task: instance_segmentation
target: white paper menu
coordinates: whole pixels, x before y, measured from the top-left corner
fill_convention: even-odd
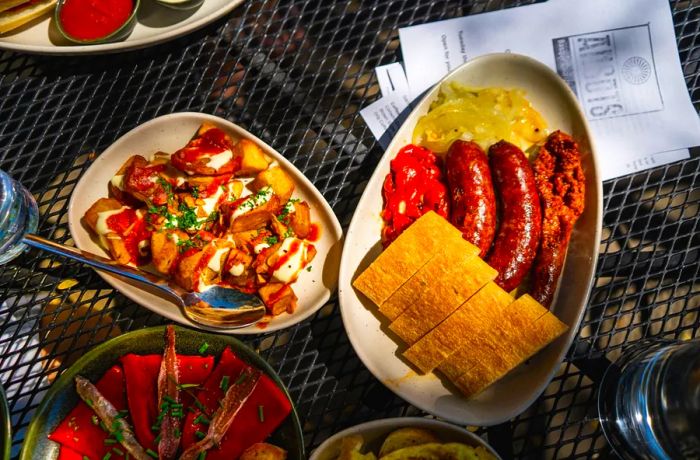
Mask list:
[[[666,0],[552,0],[543,3],[404,28],[399,31],[404,62],[406,83],[401,81],[400,63],[378,68],[377,73],[384,97],[360,112],[385,148],[398,126],[390,116],[408,110],[409,103],[450,71],[476,55],[507,51],[528,55],[555,69],[576,93],[593,130],[603,180],[689,157],[687,147],[700,145],[700,119],[690,100],[681,69],[669,5]],[[377,113],[383,113],[387,116],[378,124]],[[407,88],[408,98],[400,97]]]

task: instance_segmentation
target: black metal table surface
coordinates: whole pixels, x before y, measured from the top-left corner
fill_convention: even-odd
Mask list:
[[[357,112],[380,96],[373,67],[401,60],[397,29],[405,26],[526,4],[532,1],[485,0],[465,1],[403,0],[345,1],[270,0],[247,2],[230,15],[186,37],[148,49],[98,57],[49,57],[0,52],[0,167],[25,184],[36,197],[41,210],[40,235],[70,244],[66,213],[70,191],[95,156],[123,133],[156,116],[179,111],[199,111],[215,114],[239,123],[282,152],[315,183],[346,228],[368,179],[383,152]],[[598,458],[612,455],[597,423],[596,390],[603,369],[625,345],[650,337],[697,338],[700,301],[698,210],[700,158],[695,151],[688,160],[604,182],[604,221],[598,266],[589,306],[575,341],[550,385],[531,407],[511,421],[491,428],[469,427],[486,438],[506,458]],[[0,269],[0,378],[8,393],[14,434],[13,451],[16,457],[28,424],[45,391],[60,372],[92,346],[120,333],[165,322],[162,318],[124,298],[88,268],[32,251]],[[297,404],[309,451],[337,430],[364,421],[392,416],[423,415],[384,387],[364,367],[347,341],[335,297],[312,318],[281,333],[264,333],[246,340],[278,370]],[[695,107],[700,109],[700,0],[670,1],[686,83]]]

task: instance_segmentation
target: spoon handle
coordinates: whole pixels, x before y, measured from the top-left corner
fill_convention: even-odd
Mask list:
[[[173,289],[161,278],[144,271],[125,265],[104,257],[72,247],[63,245],[33,234],[24,234],[23,243],[29,246],[57,255],[62,256],[111,273],[148,285],[173,298],[178,304],[182,305],[183,301],[179,294]]]

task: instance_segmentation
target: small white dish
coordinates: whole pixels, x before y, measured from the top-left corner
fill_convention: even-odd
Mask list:
[[[224,332],[234,334],[251,334],[275,331],[291,326],[307,318],[323,306],[336,288],[341,248],[342,230],[337,218],[323,196],[297,168],[271,147],[236,124],[212,115],[186,112],[161,116],[139,126],[120,137],[95,160],[76,185],[69,203],[68,214],[69,228],[75,244],[80,249],[104,256],[109,256],[94,240],[82,221],[85,212],[97,199],[108,196],[108,183],[119,168],[131,155],[138,154],[148,158],[157,151],[173,152],[185,145],[203,122],[209,122],[236,136],[250,139],[258,144],[268,156],[277,161],[293,179],[296,185],[294,195],[310,204],[312,221],[318,224],[320,231],[319,239],[313,243],[318,252],[312,263],[310,271],[303,270],[298,279],[292,286],[299,299],[297,310],[292,314],[284,313],[275,317],[263,328],[256,325]],[[178,306],[166,299],[146,291],[122,279],[97,271],[102,278],[133,301],[167,318],[185,325],[206,330],[204,326],[194,324],[185,317]]]
[[[390,433],[398,429],[409,427],[425,429],[433,432],[444,442],[458,442],[475,447],[482,446],[499,460],[501,456],[482,439],[474,434],[462,428],[442,421],[424,418],[410,417],[402,417],[377,420],[364,423],[344,430],[332,436],[326,440],[316,449],[311,453],[310,460],[336,460],[340,452],[341,440],[348,436],[358,434],[362,436],[367,446],[374,452],[378,452],[382,442]]]
[[[227,14],[241,4],[244,0],[206,0],[197,10],[178,11],[160,4],[153,0],[143,0],[137,14],[137,23],[129,36],[122,41],[89,45],[74,45],[60,34],[52,14],[41,17],[15,30],[0,35],[0,49],[4,49],[28,53],[73,55],[92,54],[103,54],[143,48],[168,41],[197,30]]]
[[[342,317],[350,341],[361,360],[377,379],[398,395],[420,409],[458,424],[487,426],[504,422],[524,411],[543,391],[553,376],[575,336],[585,310],[596,265],[602,218],[602,190],[589,127],[574,94],[560,77],[545,65],[528,57],[507,53],[478,57],[457,68],[426,94],[405,121],[380,161],[361,198],[346,235],[340,271],[339,298]],[[446,385],[434,374],[422,376],[416,374],[399,355],[399,345],[383,331],[377,307],[353,288],[351,283],[381,252],[380,234],[383,224],[380,214],[383,206],[382,185],[392,160],[403,145],[411,143],[413,130],[420,116],[426,113],[438,93],[440,84],[447,81],[456,81],[471,87],[498,87],[523,89],[534,108],[542,114],[550,131],[559,129],[573,136],[579,144],[582,154],[582,163],[586,178],[586,206],[573,231],[559,285],[566,287],[559,289],[550,310],[569,327],[568,331],[522,366],[517,368],[476,397],[468,400]]]

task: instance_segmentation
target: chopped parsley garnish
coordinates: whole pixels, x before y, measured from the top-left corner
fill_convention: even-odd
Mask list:
[[[277,243],[278,243],[278,238],[275,236],[269,236],[264,239],[265,243],[271,246]]]
[[[117,443],[116,439],[108,438],[107,438],[103,441],[105,445],[110,445],[115,444]]]
[[[200,354],[204,354],[209,347],[209,345],[207,342],[203,342],[201,346],[198,349],[198,353]]]
[[[184,384],[178,384],[178,389],[182,390],[192,388],[197,388],[201,385],[193,383],[186,383]]]
[[[221,380],[219,387],[221,389],[225,392],[226,392],[229,386],[229,377],[228,375],[224,375]]]
[[[156,459],[159,459],[158,454],[149,448],[149,449],[146,450],[146,453],[150,456]]]
[[[260,422],[263,423],[265,419],[264,418],[264,406],[262,405],[258,405],[258,417]]]
[[[91,421],[93,425],[99,425],[99,420],[97,416],[96,415],[92,415],[91,417]]]
[[[112,450],[115,453],[120,456],[124,456],[124,451],[116,447],[113,447]]]
[[[310,272],[312,270],[312,266],[310,264],[306,269],[307,272]]]
[[[192,186],[191,194],[193,198],[198,199],[199,197],[199,190],[198,186],[194,186],[193,188]]]
[[[199,453],[198,460],[205,460],[207,453],[206,451],[203,451]]]
[[[194,424],[198,424],[203,423],[201,424],[209,425],[210,422],[207,417],[203,414],[199,414],[193,421]]]
[[[177,241],[176,245],[178,246],[180,254],[181,253],[183,253],[192,248],[196,246],[195,242],[191,239],[182,239]]]
[[[288,227],[285,232],[283,236],[285,238],[289,238],[294,236],[295,234],[292,228],[290,227]]]
[[[110,459],[112,455],[111,452],[109,452],[105,454],[102,458],[102,460],[108,460]]]
[[[196,208],[191,208],[185,203],[180,203],[178,210],[183,214],[177,219],[177,226],[181,229],[185,230],[190,229],[198,229],[201,227],[201,223],[198,218],[196,212]]]
[[[207,218],[205,222],[213,222],[217,220],[218,220],[219,214],[219,212],[217,211],[213,211]]]
[[[246,380],[247,380],[249,376],[248,373],[244,372],[243,371],[234,384],[234,385],[238,385],[242,383]]]
[[[167,181],[161,177],[158,177],[157,182],[158,184],[162,186],[167,196],[167,200],[169,204],[173,201],[174,197],[172,190],[172,185]]]
[[[195,436],[200,439],[204,439],[206,437],[205,433],[202,432],[198,430],[196,431],[195,432]]]

